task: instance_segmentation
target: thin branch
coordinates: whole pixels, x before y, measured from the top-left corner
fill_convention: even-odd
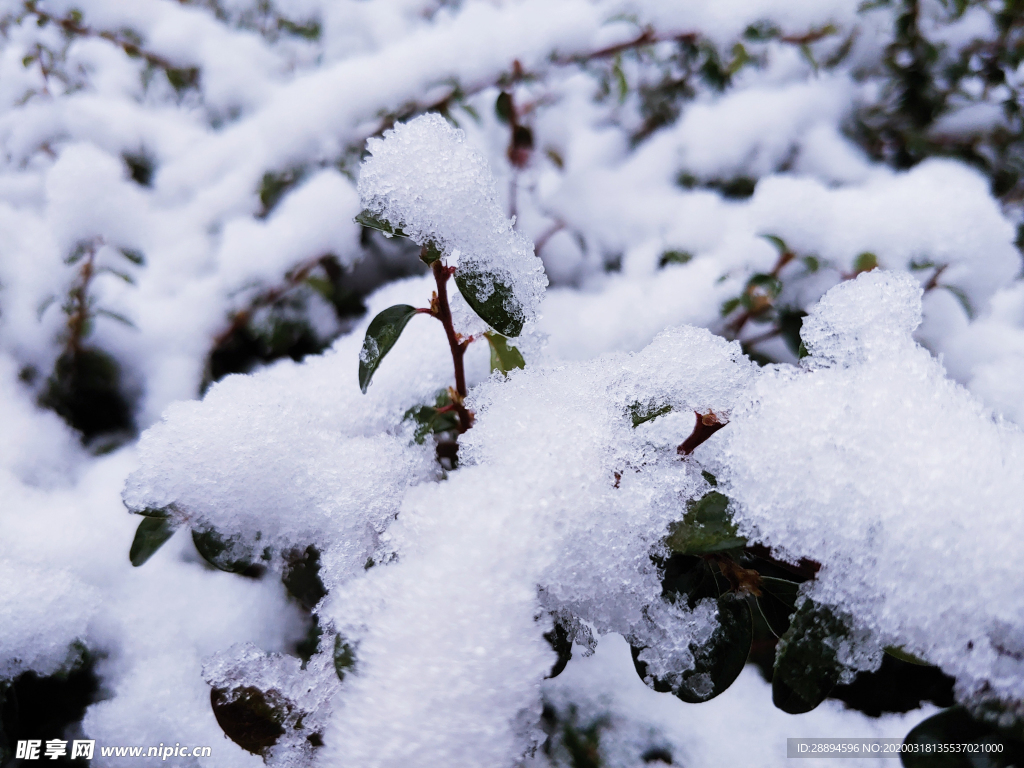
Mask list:
[[[447,292],[447,282],[456,269],[445,266],[438,258],[431,265],[437,287],[436,295],[431,303],[432,314],[441,321],[448,339],[452,356],[456,383],[453,404],[458,413],[460,422],[460,433],[467,431],[472,426],[473,416],[465,407],[463,401],[467,394],[464,367],[464,356],[466,349],[472,338],[464,340],[455,332]]]
[[[677,453],[681,456],[690,456],[696,448],[705,442],[720,429],[727,425],[728,421],[721,421],[712,411],[706,414],[696,413],[696,423],[691,434],[677,449]]]

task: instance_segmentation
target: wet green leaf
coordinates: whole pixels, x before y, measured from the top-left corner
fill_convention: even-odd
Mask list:
[[[211,704],[215,718],[226,736],[250,753],[260,755],[266,749],[274,745],[286,733],[283,724],[294,706],[275,690],[265,692],[253,686],[249,686],[229,691],[217,688],[211,689]]]
[[[361,391],[365,393],[375,372],[383,359],[397,341],[408,322],[417,312],[416,308],[408,305],[395,305],[379,313],[369,324],[359,358],[358,378]]]
[[[747,599],[733,594],[727,594],[717,599],[719,624],[708,641],[699,647],[691,648],[694,654],[694,667],[670,679],[660,679],[648,674],[648,665],[639,658],[644,649],[633,648],[634,664],[638,674],[653,689],[660,692],[669,692],[687,703],[701,703],[720,695],[733,683],[742,671],[748,657],[752,641],[752,619]]]
[[[745,546],[747,540],[739,535],[728,511],[729,498],[717,491],[710,491],[698,500],[691,500],[687,505],[687,512],[683,520],[670,526],[667,544],[672,551],[687,555],[695,555],[721,551]]]
[[[668,404],[658,404],[653,401],[646,403],[642,403],[637,401],[628,406],[628,411],[630,415],[633,428],[635,429],[642,424],[667,414],[673,410],[672,406]]]
[[[525,361],[517,348],[508,344],[508,339],[498,333],[487,331],[485,335],[488,341],[490,349],[490,368],[491,372],[499,371],[506,375],[512,370],[525,368]]]
[[[438,395],[434,406],[422,405],[411,408],[404,414],[403,421],[412,419],[417,425],[414,435],[414,439],[417,444],[423,444],[427,435],[453,431],[457,431],[460,425],[457,411],[446,409],[452,402],[446,390],[442,390]]]
[[[455,282],[461,293],[470,306],[483,320],[500,333],[509,338],[517,337],[521,332],[526,319],[523,308],[511,287],[504,283],[495,275],[471,265],[459,267],[455,274]]]
[[[223,537],[212,529],[201,530],[192,529],[191,535],[195,546],[200,555],[211,565],[220,570],[232,573],[240,574],[250,572],[257,564],[257,557],[252,548],[241,543],[239,537]]]
[[[404,231],[392,225],[369,211],[364,210],[355,216],[355,222],[365,227],[377,230],[385,234],[386,237],[409,237]]]
[[[130,549],[129,558],[133,566],[138,567],[144,564],[174,533],[177,529],[178,523],[170,517],[159,517],[152,516],[143,518],[137,530]]]
[[[842,667],[837,658],[836,649],[837,641],[847,634],[847,628],[829,607],[805,600],[797,610],[788,629],[782,636],[777,647],[772,684],[773,702],[777,708],[791,714],[801,714],[812,710],[820,704],[839,681]]]

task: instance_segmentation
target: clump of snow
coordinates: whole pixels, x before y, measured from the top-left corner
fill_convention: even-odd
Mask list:
[[[692,430],[695,409],[726,413],[736,405],[755,372],[738,347],[701,329],[684,328],[666,332],[643,352],[547,369],[532,368],[478,385],[469,403],[478,415],[474,428],[463,436],[462,467],[441,484],[418,484],[407,492],[398,517],[382,538],[394,558],[327,597],[320,613],[343,635],[358,644],[358,674],[346,683],[325,741],[332,759],[348,764],[489,766],[506,764],[536,743],[535,725],[541,709],[537,686],[555,660],[542,635],[551,628],[550,614],[573,617],[592,631],[621,633],[648,647],[658,639],[673,638],[658,661],[679,673],[693,663],[691,647],[717,627],[715,610],[674,608],[662,603],[660,578],[651,557],[670,522],[680,519],[687,501],[707,487],[696,464],[679,461],[674,448]],[[671,405],[676,411],[634,430],[629,409],[641,395]]]
[[[810,590],[810,597],[848,612],[877,648],[893,644],[935,664],[956,677],[958,698],[973,704],[992,699],[1015,705],[1024,698],[1024,666],[1019,639],[1024,632],[1024,591],[1015,551],[1024,531],[1018,503],[1024,491],[1024,435],[1018,427],[992,417],[971,394],[947,378],[940,364],[910,338],[920,318],[920,288],[909,275],[875,271],[832,289],[804,322],[805,342],[812,354],[804,371],[778,367],[757,379],[750,404],[733,415],[722,454],[730,494],[738,503],[740,529],[785,557],[817,559],[823,567]]]
[[[483,301],[494,291],[494,280],[510,287],[515,303],[506,302],[506,311],[524,321],[533,321],[547,281],[540,259],[534,255],[532,243],[513,228],[513,222],[502,211],[496,185],[485,158],[468,146],[464,133],[436,114],[427,114],[386,131],[383,138],[368,140],[369,157],[362,163],[358,188],[364,208],[407,233],[418,244],[432,243],[459,269],[481,275]]]

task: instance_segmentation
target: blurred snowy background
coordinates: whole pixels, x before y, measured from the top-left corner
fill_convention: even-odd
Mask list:
[[[1020,248],[1024,214],[1024,4],[1014,0],[160,0],[0,0],[0,702],[4,703],[0,753],[17,739],[86,735],[102,744],[213,744],[212,767],[262,764],[227,738],[213,716],[203,664],[236,642],[308,659],[317,644],[309,609],[275,578],[244,578],[208,567],[186,535],[176,536],[145,567],[133,568],[127,556],[139,518],[126,513],[121,496],[128,475],[143,466],[129,494],[192,493],[207,522],[235,503],[254,505],[290,545],[316,540],[345,504],[383,521],[394,516],[406,488],[429,475],[429,455],[401,452],[379,434],[451,376],[443,340],[432,327],[408,342],[408,365],[382,368],[369,401],[355,391],[355,355],[371,316],[390,304],[430,298],[417,248],[358,225],[357,178],[368,138],[424,112],[440,112],[490,164],[504,209],[543,262],[550,285],[521,347],[529,365],[585,364],[609,353],[640,352],[665,329],[690,323],[734,341],[758,364],[798,362],[802,319],[828,289],[874,269],[909,273],[921,286],[923,321],[913,337],[1009,431],[1024,423],[1024,287]],[[769,686],[751,664],[732,688],[709,704],[689,705],[643,686],[621,638],[610,634],[593,656],[576,656],[561,676],[543,683],[543,700],[594,739],[594,765],[784,765],[786,736],[902,736],[936,707],[916,700],[865,714],[835,698],[804,716],[774,710]],[[564,744],[533,755],[534,764],[581,765]],[[754,424],[736,438],[750,452],[780,432]],[[372,489],[344,496],[315,483],[332,472],[339,487],[372,481]],[[467,363],[474,384],[488,378],[486,351],[473,349]],[[1020,472],[1020,449],[1007,450],[997,475]],[[897,382],[892,407],[928,392]],[[587,373],[580,397],[618,384]],[[202,411],[193,403],[225,376],[270,369],[214,387]],[[337,552],[320,580],[348,569]],[[784,470],[749,463],[750,478]],[[173,418],[138,443],[170,407]],[[335,444],[331,429],[364,443]],[[556,415],[573,400],[545,405]]]

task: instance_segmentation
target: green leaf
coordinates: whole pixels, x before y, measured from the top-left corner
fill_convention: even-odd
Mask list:
[[[517,337],[521,332],[526,319],[523,308],[511,287],[501,281],[497,275],[481,270],[474,266],[460,266],[455,273],[455,282],[464,298],[473,310],[489,325],[503,335],[510,338]]]
[[[721,551],[746,546],[746,539],[738,535],[736,527],[728,511],[729,498],[717,491],[710,491],[698,500],[690,500],[687,505],[688,510],[682,521],[670,525],[667,545],[672,551],[687,555],[695,555]]]
[[[414,433],[414,439],[417,444],[422,444],[428,434],[435,434],[444,432],[457,431],[460,425],[458,413],[453,410],[440,410],[451,405],[451,400],[447,390],[441,390],[437,396],[435,406],[422,405],[411,408],[404,414],[403,421],[411,419],[418,425]]]
[[[501,91],[497,97],[495,105],[495,112],[499,120],[503,123],[510,124],[513,119],[513,105],[511,95],[505,91]]]
[[[788,629],[782,636],[777,647],[772,684],[774,705],[789,714],[800,714],[813,710],[824,700],[840,679],[842,668],[836,653],[837,639],[848,634],[845,625],[829,607],[815,603],[808,598],[797,610]]]
[[[276,690],[263,691],[253,685],[228,691],[218,688],[211,689],[211,705],[215,718],[226,736],[247,751],[258,755],[275,744],[285,732],[283,725],[294,706]]]
[[[140,266],[144,265],[145,261],[143,253],[139,250],[127,248],[120,248],[120,253],[127,259],[134,264]]]
[[[653,400],[646,403],[642,403],[637,401],[629,405],[627,409],[630,415],[633,428],[636,428],[642,424],[655,419],[663,415],[670,413],[673,409],[671,405],[667,404],[658,405]]]
[[[427,242],[423,247],[419,258],[427,265],[431,265],[436,261],[441,258],[442,254],[433,242]]]
[[[355,651],[353,647],[344,637],[339,634],[335,639],[333,654],[334,667],[339,680],[344,680],[346,675],[351,671],[354,672],[356,660]]]
[[[975,719],[963,706],[954,706],[928,718],[913,728],[905,738],[901,759],[904,768],[1007,768],[1024,764],[1024,744],[1006,733],[981,720]],[[968,751],[958,745],[976,745],[977,751]],[[937,752],[942,745],[952,745],[949,752]]]
[[[634,664],[638,674],[650,687],[659,692],[670,692],[686,703],[702,703],[720,695],[736,680],[746,663],[753,639],[752,618],[746,598],[732,594],[726,594],[716,600],[718,609],[718,625],[707,642],[696,648],[692,648],[694,656],[694,668],[668,680],[655,677],[648,674],[647,664],[639,658],[643,649],[633,647]]]
[[[358,378],[361,391],[365,394],[373,376],[385,355],[391,350],[409,321],[417,312],[416,308],[408,305],[395,305],[379,313],[369,324],[359,358]]]
[[[722,304],[720,312],[723,317],[728,315],[740,306],[742,302],[740,298],[736,297],[727,300]]]
[[[212,529],[201,530],[192,529],[191,535],[195,546],[200,555],[211,565],[220,570],[238,574],[247,573],[257,566],[256,557],[252,548],[240,543],[240,537],[233,537],[225,538]]]
[[[292,549],[285,553],[284,557],[286,564],[282,574],[282,582],[290,594],[308,611],[312,611],[327,592],[320,576],[320,552],[315,546],[310,545],[303,549]]]
[[[364,210],[355,217],[355,222],[365,227],[381,231],[387,237],[410,237],[402,230],[392,225],[369,211]]]
[[[687,251],[677,250],[668,250],[663,252],[659,260],[659,268],[663,268],[670,264],[688,264],[693,258],[693,254]]]
[[[854,261],[853,266],[853,271],[855,275],[870,271],[877,268],[879,265],[878,257],[873,253],[869,252],[865,252],[858,255]]]
[[[130,549],[129,558],[133,566],[138,567],[142,565],[177,531],[178,523],[170,517],[160,517],[150,516],[142,520],[137,530]]]
[[[931,666],[928,662],[906,651],[900,646],[885,646],[883,649],[885,653],[901,661],[921,666]]]
[[[789,252],[790,250],[787,244],[782,238],[775,235],[765,234],[760,236],[771,243],[778,251],[780,255]]]
[[[508,339],[498,333],[487,331],[485,335],[490,347],[490,372],[499,371],[506,375],[513,369],[525,369],[525,362],[519,350],[514,346],[508,345]]]

